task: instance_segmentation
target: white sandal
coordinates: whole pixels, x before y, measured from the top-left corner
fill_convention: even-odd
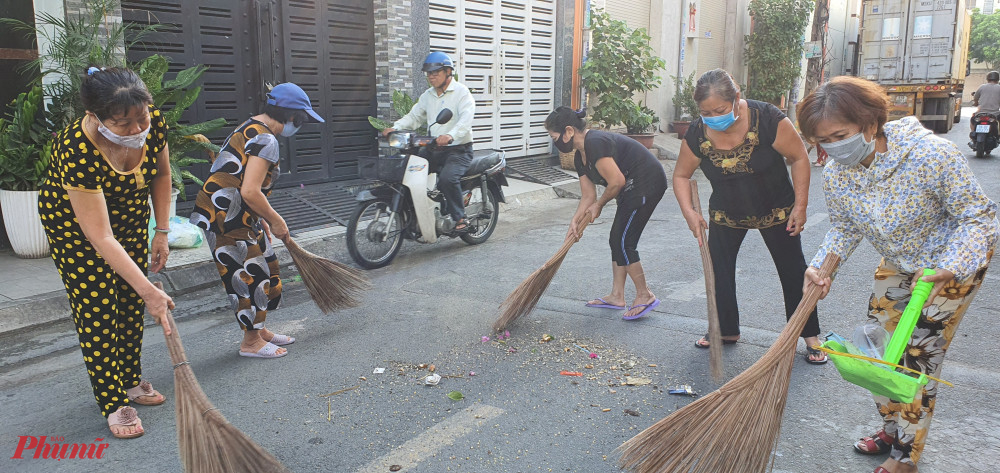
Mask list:
[[[129,427],[132,426],[137,426],[139,430],[135,433],[131,434],[117,434],[113,428],[111,431],[113,436],[120,439],[128,439],[140,437],[145,433],[142,428],[141,421],[138,417],[137,412],[133,407],[127,406],[123,406],[113,413],[109,415],[107,419],[109,428],[116,425]]]
[[[239,356],[261,358],[277,358],[282,357],[288,354],[287,350],[283,353],[278,354],[277,351],[280,347],[268,341],[262,348],[255,352],[245,352],[240,349]]]
[[[282,346],[289,345],[295,342],[296,340],[295,338],[287,335],[282,334],[272,333],[272,337],[270,343],[278,346]]]

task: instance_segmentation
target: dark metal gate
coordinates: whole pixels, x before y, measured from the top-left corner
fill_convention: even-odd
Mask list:
[[[321,125],[307,125],[292,139],[283,141],[279,187],[356,178],[357,157],[377,152],[374,132],[366,118],[376,113],[373,3],[362,0],[184,0],[173,3],[145,0],[122,0],[123,17],[126,22],[160,25],[158,29],[128,51],[129,59],[135,61],[154,53],[171,57],[171,73],[196,64],[210,66],[203,78],[203,88],[198,102],[188,110],[184,120],[203,121],[218,117],[225,117],[230,126],[211,137],[218,145],[232,127],[261,110],[266,85],[289,81],[299,84],[314,101],[313,106],[327,121]],[[207,173],[207,165],[191,170],[200,175]]]

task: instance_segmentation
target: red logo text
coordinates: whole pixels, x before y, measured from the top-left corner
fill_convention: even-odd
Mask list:
[[[33,436],[19,436],[19,442],[11,459],[23,459],[28,458],[22,455],[33,455],[29,458],[37,459],[53,459],[60,461],[67,458],[72,459],[101,459],[109,444],[103,442],[103,438],[96,438],[93,443],[60,443],[65,440],[61,437]]]

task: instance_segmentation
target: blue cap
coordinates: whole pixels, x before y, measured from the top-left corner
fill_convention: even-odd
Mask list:
[[[321,117],[312,109],[310,100],[302,88],[293,83],[287,82],[276,85],[272,89],[267,95],[267,104],[295,110],[303,110],[307,112],[309,116],[321,124],[326,121]]]

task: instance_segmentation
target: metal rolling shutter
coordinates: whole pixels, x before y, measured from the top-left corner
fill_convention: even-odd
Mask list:
[[[697,4],[701,10],[697,13],[700,17],[699,22],[697,56],[697,74],[718,68],[724,68],[726,37],[726,10],[728,1],[704,1]],[[709,32],[712,37],[705,37]]]
[[[605,8],[607,13],[614,19],[622,20],[626,22],[631,29],[645,28],[648,34],[650,22],[650,6],[651,2],[647,0],[607,0]]]
[[[544,129],[544,119],[554,107],[554,40],[555,0],[437,0],[430,3],[430,49],[444,51],[452,55],[461,81],[469,87],[476,102],[476,113],[473,122],[474,140],[477,148],[493,147],[505,150],[510,158],[549,153],[550,140]]]

